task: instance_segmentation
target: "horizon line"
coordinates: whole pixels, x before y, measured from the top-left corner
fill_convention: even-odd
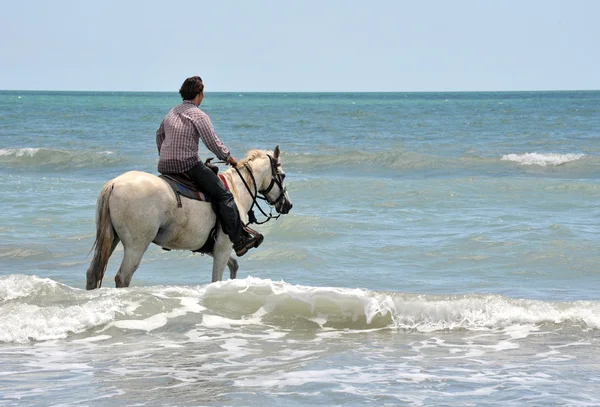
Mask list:
[[[600,91],[600,89],[550,89],[538,90],[525,89],[521,90],[454,90],[432,91],[399,91],[395,90],[389,91],[384,91],[372,90],[367,91],[363,90],[359,91],[348,90],[342,91],[251,91],[219,90],[205,92],[207,93],[217,93],[260,94],[271,93],[284,94],[288,93],[295,94],[318,94],[349,93],[364,94],[387,93],[507,93],[530,92],[593,92]],[[179,91],[149,90],[78,90],[56,89],[0,89],[0,92],[53,92],[90,93],[94,92],[99,93],[154,93],[177,94]]]

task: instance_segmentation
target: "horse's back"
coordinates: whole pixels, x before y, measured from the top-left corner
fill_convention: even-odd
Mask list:
[[[152,174],[140,171],[129,171],[109,181],[106,185],[112,190],[110,198],[110,209],[113,217],[124,223],[129,223],[128,219],[137,218],[141,221],[140,217],[151,217],[160,218],[164,216],[165,212],[170,212],[173,208],[175,201],[174,193],[168,184],[157,176]]]
[[[169,189],[167,184],[162,179],[155,175],[145,172],[135,170],[124,173],[109,181],[107,184],[111,184],[115,187],[131,189],[131,191],[135,190],[142,192],[151,193],[157,191],[164,193],[164,191]]]

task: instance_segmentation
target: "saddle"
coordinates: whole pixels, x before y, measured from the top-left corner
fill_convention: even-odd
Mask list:
[[[215,204],[206,193],[198,189],[190,177],[183,172],[178,174],[161,174],[158,176],[169,184],[173,190],[176,196],[178,208],[182,208],[181,196],[192,199],[211,203],[215,214],[219,213],[218,209]],[[219,217],[217,214],[216,222],[210,233],[205,244],[200,248],[192,251],[204,254],[208,253],[212,253],[216,240],[217,232],[219,228]],[[212,158],[208,158],[204,164],[216,173],[225,186],[229,191],[229,186],[222,174],[218,174],[219,170],[217,166],[210,164]],[[162,249],[170,252],[170,249],[164,248]]]
[[[179,173],[177,174],[160,174],[159,177],[167,182],[173,190],[176,196],[178,207],[182,208],[181,200],[181,196],[191,199],[207,202],[211,202],[210,197],[202,191],[198,189],[194,183],[188,175],[184,173]],[[218,175],[225,187],[229,190],[229,187],[223,175],[218,173],[219,170],[217,166],[210,164],[211,157],[205,161],[205,165]]]

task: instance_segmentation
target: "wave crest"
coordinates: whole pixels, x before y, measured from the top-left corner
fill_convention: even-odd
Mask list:
[[[551,330],[578,329],[600,329],[600,301],[550,302],[509,298],[498,295],[478,294],[452,295],[431,295],[376,291],[361,289],[303,286],[250,277],[240,280],[230,280],[197,287],[159,286],[122,289],[106,288],[90,291],[73,288],[49,279],[22,275],[12,275],[0,278],[0,342],[27,342],[63,338],[88,331],[103,332],[107,330],[140,330],[151,331],[168,325],[170,320],[190,314],[201,314],[188,319],[192,330],[200,317],[205,328],[229,328],[233,326],[250,325],[287,330],[334,331],[338,332],[385,329],[424,332],[451,330],[508,330],[521,326],[536,326]]]
[[[37,167],[59,169],[67,169],[87,167],[96,167],[119,164],[126,161],[122,156],[110,151],[78,151],[43,148],[5,148],[0,150],[0,164],[15,167]]]
[[[503,329],[513,325],[526,324],[579,324],[587,328],[600,329],[600,312],[600,302],[587,301],[564,303],[554,303],[532,300],[512,299],[498,295],[476,294],[454,295],[428,295],[372,291],[360,289],[296,286],[283,282],[276,282],[249,277],[244,280],[232,280],[207,286],[204,302],[212,311],[219,311],[220,304],[242,303],[246,312],[259,313],[263,322],[274,323],[290,329],[302,322],[306,325],[312,323],[321,328],[348,329],[369,329],[386,328],[415,330],[425,332],[444,330],[489,328],[494,329]]]
[[[549,153],[526,153],[522,154],[510,154],[502,156],[502,160],[516,162],[522,165],[554,166],[558,166],[569,162],[576,161],[584,157],[586,154],[579,154],[571,153],[567,154]]]

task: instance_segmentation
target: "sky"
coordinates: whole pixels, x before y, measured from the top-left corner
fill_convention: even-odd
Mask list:
[[[187,76],[202,76],[207,91],[260,92],[308,92],[385,91],[393,92],[556,90],[600,90],[600,1],[594,0],[376,0],[362,1],[344,0],[211,0],[144,0],[2,0],[0,19],[0,90],[176,91]]]

